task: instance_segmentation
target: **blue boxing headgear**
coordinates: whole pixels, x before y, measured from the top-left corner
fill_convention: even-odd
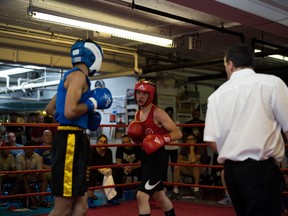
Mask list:
[[[78,41],[73,45],[72,45],[70,53],[72,60],[72,64],[73,66],[78,63],[84,63],[87,67],[89,69],[89,73],[88,76],[92,76],[100,69],[102,62],[103,56],[103,52],[101,47],[96,43],[91,40],[87,39],[89,40],[84,40]]]

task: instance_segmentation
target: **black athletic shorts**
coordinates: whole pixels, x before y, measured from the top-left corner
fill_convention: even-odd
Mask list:
[[[88,159],[90,146],[90,142],[86,134],[84,134],[82,129],[77,127],[71,126],[59,126],[57,131],[54,137],[52,145],[52,152],[51,156],[52,164],[52,194],[56,196],[66,197],[79,196],[83,196],[87,191],[90,171],[88,167]]]
[[[139,187],[139,190],[151,196],[156,191],[160,191],[164,189],[163,184],[163,179],[167,171],[168,165],[168,155],[164,147],[162,147],[154,153],[150,155],[146,154],[142,149],[141,162],[143,173],[142,180]]]

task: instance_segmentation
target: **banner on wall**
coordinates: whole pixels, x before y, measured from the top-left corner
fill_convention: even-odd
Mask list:
[[[112,106],[108,109],[104,110],[101,114],[102,117],[101,124],[121,124],[125,125],[125,114],[126,116],[125,101],[126,100],[125,96],[116,96],[118,97],[113,97],[113,101]],[[103,133],[109,138],[107,139],[111,139],[115,137],[115,133],[120,132],[118,133],[122,133],[125,131],[125,127],[104,127],[103,129]]]

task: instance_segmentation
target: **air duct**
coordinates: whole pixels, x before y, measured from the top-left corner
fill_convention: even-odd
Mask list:
[[[154,10],[156,9],[149,8],[139,5],[135,4],[134,0],[131,5],[130,5],[132,9],[134,9],[161,16],[166,17],[180,21],[181,21],[195,25],[210,29],[223,33],[224,33],[239,37],[241,42],[244,43],[245,39],[244,34],[239,32],[232,31],[225,28],[224,27],[224,26],[219,27],[200,22],[195,20],[189,19],[179,16],[172,14],[167,13],[162,11]]]

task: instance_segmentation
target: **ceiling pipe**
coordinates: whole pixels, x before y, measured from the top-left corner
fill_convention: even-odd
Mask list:
[[[142,68],[142,73],[145,74],[154,72],[158,72],[168,70],[183,68],[192,67],[207,65],[212,64],[218,64],[223,63],[223,58],[219,59],[218,59],[206,61],[205,62],[195,63],[195,61],[190,61],[176,64],[163,66],[158,66],[152,67]]]
[[[244,34],[239,32],[232,31],[225,28],[224,29],[223,23],[221,27],[214,26],[209,24],[200,22],[195,20],[189,19],[179,16],[172,14],[167,13],[162,11],[160,11],[135,4],[134,0],[131,5],[130,5],[132,9],[136,9],[142,11],[166,17],[180,21],[181,21],[195,25],[210,29],[221,32],[222,33],[226,33],[235,36],[239,37],[241,42],[244,43],[245,39]]]
[[[142,75],[143,71],[142,68],[139,68],[139,57],[137,53],[138,52],[130,52],[119,50],[117,50],[106,48],[103,50],[108,51],[114,52],[116,53],[128,55],[133,56],[134,60],[134,76],[135,74],[140,75]]]
[[[283,55],[288,54],[288,48],[284,48],[282,49],[270,50],[266,50],[256,53],[255,52],[255,57],[263,57],[268,56],[269,58],[269,55],[281,54]]]
[[[254,38],[252,38],[252,44],[255,49],[255,44],[257,44],[257,43],[261,45],[264,45],[277,48],[280,49],[286,49],[284,48],[288,49],[286,47],[279,45],[269,42],[261,40]]]
[[[4,88],[0,88],[0,94],[3,93],[7,93],[16,91],[20,91],[20,90],[25,92],[26,89],[31,89],[44,87],[51,86],[55,86],[59,84],[60,80],[54,80],[56,81],[51,81],[40,83],[29,83],[25,82],[23,83],[19,86],[13,86]]]
[[[0,95],[0,99],[16,100],[20,100],[31,101],[40,101],[40,98],[42,101],[40,91],[41,90],[37,89],[36,95],[36,99],[34,96],[34,98],[30,97],[18,97],[12,96]]]
[[[155,72],[157,72],[169,70],[182,68],[193,67],[208,65],[218,64],[223,63],[223,58],[219,58],[221,59],[216,59],[198,63],[195,63],[195,61],[190,61],[174,64],[162,66],[158,66],[152,67],[142,68],[142,73],[145,74]],[[288,53],[288,48],[286,48],[278,47],[282,49],[273,50],[257,53],[255,53],[255,57],[261,57],[276,54],[284,53]]]
[[[96,75],[92,77],[90,77],[90,80],[93,80],[106,79],[119,77],[128,76],[135,76],[135,70],[131,69],[133,70],[123,71],[125,72],[113,73],[98,75]]]
[[[134,66],[135,67],[130,70],[122,72],[120,72],[116,74],[114,73],[96,76],[89,78],[92,80],[102,79],[109,78],[124,76],[133,76],[138,75],[138,76],[142,75],[142,68],[139,67],[139,56],[135,49],[122,47],[120,46],[116,46],[116,49],[110,48],[114,46],[110,44],[109,43],[108,47],[103,47],[104,52],[109,52],[132,56],[134,60]],[[12,35],[16,36],[29,38],[43,40],[51,42],[55,42],[59,43],[72,45],[72,41],[64,41],[64,40],[45,37],[46,36],[42,37],[38,35],[24,34],[19,33],[21,32],[14,32],[8,31],[7,29],[5,30],[0,30],[0,33]],[[47,36],[49,35],[43,31],[37,31],[37,33],[41,33]],[[22,27],[17,27],[17,29],[24,31],[25,29],[21,28]],[[2,92],[0,88],[0,93],[4,93],[2,88]],[[7,87],[10,87],[7,83]],[[12,90],[10,89],[5,89],[8,90]],[[16,28],[15,26],[12,27]],[[26,30],[28,33],[29,31]]]
[[[205,80],[222,79],[224,78],[227,79],[227,76],[225,72],[224,72],[220,74],[207,75],[191,77],[188,77],[188,82],[192,82]],[[279,76],[284,73],[286,76],[286,74],[288,67],[283,66],[283,67],[260,70],[257,70],[256,73],[270,74],[275,75],[276,72],[278,77]],[[288,82],[287,80],[284,80],[286,84]],[[277,69],[277,71],[274,71],[274,69]],[[280,68],[282,70],[279,72]]]
[[[258,57],[264,57],[269,55],[278,54],[282,54],[284,55],[288,53],[288,48],[284,46],[279,45],[269,42],[261,40],[254,38],[252,40],[252,46],[255,50],[256,46],[256,44],[260,44],[261,46],[261,52],[255,53],[255,56]],[[268,47],[266,50],[262,48],[264,47],[262,46],[267,46],[272,47],[269,49]],[[277,48],[278,49],[273,49],[273,48]]]
[[[52,32],[40,30],[33,29],[29,29],[25,27],[4,24],[0,23],[0,27],[2,28],[0,31],[2,33],[9,33],[16,36],[28,36],[33,37],[32,33],[37,35],[34,36],[39,36],[34,39],[46,40],[54,42],[58,42],[58,43],[71,45],[80,38]],[[101,45],[104,50],[108,49],[108,47],[113,47],[111,48],[110,48],[113,53],[115,49],[121,49],[126,51],[135,52],[136,50],[135,48],[127,47],[122,46],[108,43],[100,42],[96,42]],[[19,31],[23,31],[21,32],[15,32],[15,30]],[[47,37],[48,39],[44,38],[42,37]]]
[[[224,73],[209,75],[205,75],[201,76],[191,77],[188,78],[188,82],[192,82],[206,80],[220,79],[227,78],[227,74],[223,72]]]

